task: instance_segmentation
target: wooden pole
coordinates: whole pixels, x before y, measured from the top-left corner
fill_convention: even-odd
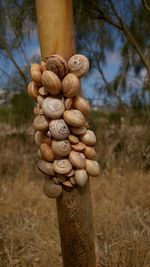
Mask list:
[[[63,194],[57,199],[57,206],[62,252],[64,267],[95,267],[95,251],[94,242],[93,219],[91,202],[90,183],[89,181],[84,188],[66,189],[63,190]],[[75,52],[74,34],[73,25],[73,15],[72,0],[36,0],[38,27],[41,51],[41,55],[43,59],[52,54],[60,54],[68,60]]]

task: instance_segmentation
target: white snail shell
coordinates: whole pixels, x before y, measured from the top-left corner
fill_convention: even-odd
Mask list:
[[[74,99],[73,103],[75,108],[81,111],[85,116],[88,115],[89,111],[90,113],[91,108],[89,102],[87,100],[80,96],[76,96]]]
[[[89,130],[87,130],[85,134],[80,136],[80,140],[87,145],[92,146],[96,144],[96,137],[93,131]]]
[[[54,159],[54,154],[52,149],[48,144],[44,143],[43,142],[40,146],[40,150],[43,158],[48,161],[53,161]]]
[[[99,176],[100,172],[100,167],[97,161],[92,160],[88,159],[86,159],[86,170],[89,175],[94,176],[94,177]]]
[[[67,138],[70,132],[70,131],[67,125],[63,119],[58,119],[60,120],[51,120],[50,124],[49,125],[49,129],[51,134],[55,139],[59,140],[63,140]]]
[[[65,109],[64,105],[60,99],[50,97],[46,97],[48,98],[45,98],[42,104],[42,108],[45,115],[50,118],[54,119],[56,118],[60,118],[63,114]]]
[[[59,157],[63,157],[67,156],[70,152],[71,150],[71,146],[69,141],[67,140],[63,140],[61,141],[57,140],[53,140],[52,143],[52,149],[55,155]]]
[[[85,168],[86,160],[86,159],[83,153],[77,152],[72,150],[69,155],[69,159],[72,165],[77,168],[79,169],[83,169]]]
[[[82,127],[71,127],[71,132],[75,135],[81,135],[85,134],[87,130],[85,126],[80,126]]]
[[[83,151],[86,147],[86,145],[84,143],[80,142],[78,144],[72,145],[72,149],[75,151],[79,152]]]
[[[60,160],[54,160],[53,165],[54,171],[59,174],[65,174],[69,172],[72,168],[72,166],[69,160],[67,159],[62,159]]]
[[[61,89],[61,82],[59,78],[54,72],[50,71],[46,70],[48,71],[44,71],[42,75],[42,81],[44,85],[45,86],[47,91],[53,95],[58,95],[60,93]]]
[[[37,166],[40,170],[41,171],[46,174],[49,175],[54,176],[55,174],[53,167],[53,164],[44,160],[39,160]]]
[[[68,66],[66,61],[62,56],[58,55],[54,55],[56,54],[52,55],[48,58],[47,57],[46,63],[48,70],[52,71],[53,72],[61,78],[65,76],[68,72]]]
[[[62,193],[62,186],[59,184],[54,183],[54,181],[52,179],[48,178],[46,178],[44,183],[43,190],[46,196],[50,198],[55,198],[59,197]]]
[[[89,146],[85,146],[87,147],[84,149],[84,154],[87,159],[95,159],[96,155],[96,151],[94,147]]]
[[[80,186],[81,186],[81,187],[85,185],[88,179],[88,177],[87,172],[83,169],[79,170],[75,170],[75,177],[74,175],[76,183]]]
[[[39,131],[44,131],[48,129],[49,125],[49,120],[43,115],[37,115],[34,120],[33,124],[35,129]]]
[[[45,133],[40,131],[36,131],[35,136],[35,143],[39,146],[43,143],[45,143],[49,145],[51,145],[51,137],[47,137]]]
[[[85,121],[84,115],[79,111],[75,109],[70,109],[72,110],[66,110],[63,115],[64,119],[68,124],[72,126],[79,127],[84,125]]]
[[[77,54],[73,56],[69,59],[68,63],[68,67],[70,72],[75,74],[76,76],[81,77],[87,74],[87,73],[89,69],[89,63],[88,59],[84,56],[79,54]]]
[[[79,138],[77,136],[70,134],[69,133],[68,139],[70,143],[75,144],[79,143]]]
[[[29,96],[33,98],[33,99],[37,99],[38,95],[39,95],[39,91],[38,87],[34,81],[33,81],[29,83],[28,88],[28,92]]]
[[[66,75],[62,82],[62,90],[65,97],[71,98],[77,95],[80,91],[80,81],[77,76],[72,73],[70,73]]]

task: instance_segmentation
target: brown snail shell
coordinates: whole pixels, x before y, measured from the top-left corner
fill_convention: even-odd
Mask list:
[[[75,151],[79,152],[83,151],[86,147],[86,145],[84,143],[80,142],[78,144],[72,145],[72,149]]]
[[[35,129],[39,131],[46,131],[48,129],[49,125],[49,120],[43,115],[37,115],[34,120],[33,124]]]
[[[100,167],[97,161],[92,160],[88,159],[86,159],[86,170],[89,175],[94,176],[94,177],[99,176],[100,172]]]
[[[54,181],[49,178],[46,178],[44,183],[43,190],[46,196],[50,198],[55,198],[59,197],[62,193],[62,186],[59,184],[55,184]]]
[[[89,123],[86,121],[84,126],[88,129],[90,128]]]
[[[80,91],[80,81],[77,76],[72,73],[70,73],[66,75],[62,82],[62,89],[64,96],[70,98],[76,96]]]
[[[69,71],[79,77],[82,77],[87,74],[87,73],[89,69],[89,63],[88,59],[84,56],[79,54],[77,54],[73,56],[69,59],[68,64]]]
[[[74,177],[77,184],[82,187],[83,186],[85,185],[88,179],[88,177],[87,172],[83,169],[79,170],[75,170],[75,176]]]
[[[42,77],[41,70],[31,70],[31,75],[32,79],[37,85],[41,85],[42,83]]]
[[[28,95],[34,99],[38,99],[37,98],[39,94],[39,90],[38,87],[35,82],[34,83],[33,81],[29,83],[28,88]]]
[[[63,181],[63,185],[67,187],[72,188],[73,186],[73,184],[68,180],[64,182]]]
[[[39,147],[42,143],[46,143],[47,145],[51,145],[51,137],[47,137],[44,132],[38,131],[35,133],[35,142]]]
[[[47,67],[45,61],[41,61],[41,71],[43,72],[47,70]]]
[[[65,101],[65,109],[68,110],[73,108],[73,99],[71,98],[67,98]]]
[[[79,111],[75,109],[70,109],[72,110],[66,110],[63,115],[64,119],[68,124],[72,126],[79,127],[84,125],[85,121],[84,115]]]
[[[66,174],[65,175],[66,177],[70,177],[74,175],[74,170],[72,168],[71,171],[70,171]]]
[[[33,114],[36,116],[41,114],[42,112],[42,111],[39,106],[38,104],[34,107],[33,112]]]
[[[75,144],[79,143],[79,138],[77,136],[70,134],[69,133],[68,139],[70,143]]]
[[[52,55],[48,58],[47,57],[46,63],[48,70],[52,71],[53,72],[61,78],[65,76],[68,72],[68,66],[66,61],[62,56],[58,55],[54,55],[56,54]]]
[[[85,167],[86,159],[83,153],[74,151],[72,150],[69,155],[69,159],[72,165],[77,168],[80,169],[84,169]]]
[[[57,178],[58,177],[53,177],[52,179],[55,184],[59,184],[59,182]]]
[[[76,183],[74,176],[72,177],[70,177],[70,181],[72,184],[73,185],[74,185],[75,187]]]
[[[48,144],[44,143],[43,142],[40,146],[40,150],[42,155],[45,160],[50,161],[54,161],[54,154],[52,149]]]
[[[85,134],[80,136],[80,140],[87,145],[92,146],[96,144],[96,137],[93,131],[89,130],[87,130]]]
[[[37,102],[38,102],[40,109],[42,106],[42,104],[44,100],[44,96],[43,98],[40,94],[37,98]]]
[[[33,63],[31,66],[31,72],[34,71],[41,71],[41,65],[36,63]]]
[[[70,131],[67,125],[63,119],[58,119],[60,120],[51,120],[50,124],[49,125],[49,129],[51,134],[55,139],[59,140],[63,140],[67,138],[70,132]]]
[[[87,145],[84,151],[84,154],[87,159],[95,159],[96,155],[96,151],[94,147],[88,146]]]
[[[85,116],[88,115],[89,111],[90,113],[91,108],[89,102],[87,100],[80,96],[76,96],[74,99],[73,103],[75,108],[82,112]]]
[[[57,178],[60,183],[62,183],[66,181],[68,179],[64,176],[67,176],[62,174],[57,174]]]
[[[48,98],[45,98],[42,104],[42,108],[45,115],[50,118],[54,119],[56,118],[60,118],[63,114],[65,109],[64,105],[60,99],[50,97],[46,97]]]
[[[44,86],[39,88],[39,92],[41,96],[47,96],[48,94],[48,93]]]
[[[58,95],[60,93],[61,89],[61,82],[59,78],[54,72],[50,71],[46,70],[48,71],[44,71],[42,75],[42,81],[44,85],[45,86],[47,91],[53,95]]]
[[[53,140],[52,143],[52,149],[55,155],[59,157],[63,157],[67,156],[70,152],[71,150],[71,146],[69,141],[67,140],[63,140],[61,141],[57,140]]]
[[[55,176],[54,169],[53,168],[53,164],[44,160],[40,159],[42,160],[39,160],[37,166],[39,170],[48,175]]]
[[[71,132],[75,135],[81,135],[85,134],[87,130],[85,126],[80,126],[82,127],[71,127]]]
[[[69,172],[72,168],[72,166],[69,160],[67,159],[62,159],[60,160],[54,160],[53,165],[54,171],[59,174],[65,174]]]

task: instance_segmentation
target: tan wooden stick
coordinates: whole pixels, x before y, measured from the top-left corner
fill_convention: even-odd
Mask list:
[[[94,242],[93,219],[91,201],[90,184],[89,182],[82,188],[69,189],[67,188],[63,190],[63,194],[57,199],[57,206],[60,235],[64,267],[95,267],[95,251]],[[41,55],[43,59],[53,54],[60,54],[68,60],[75,53],[75,49],[73,25],[72,0],[36,0],[38,27],[41,50]]]

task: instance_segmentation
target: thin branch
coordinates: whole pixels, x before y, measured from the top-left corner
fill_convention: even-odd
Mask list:
[[[142,0],[143,5],[145,9],[149,12],[150,12],[150,7],[147,2],[146,0]]]

